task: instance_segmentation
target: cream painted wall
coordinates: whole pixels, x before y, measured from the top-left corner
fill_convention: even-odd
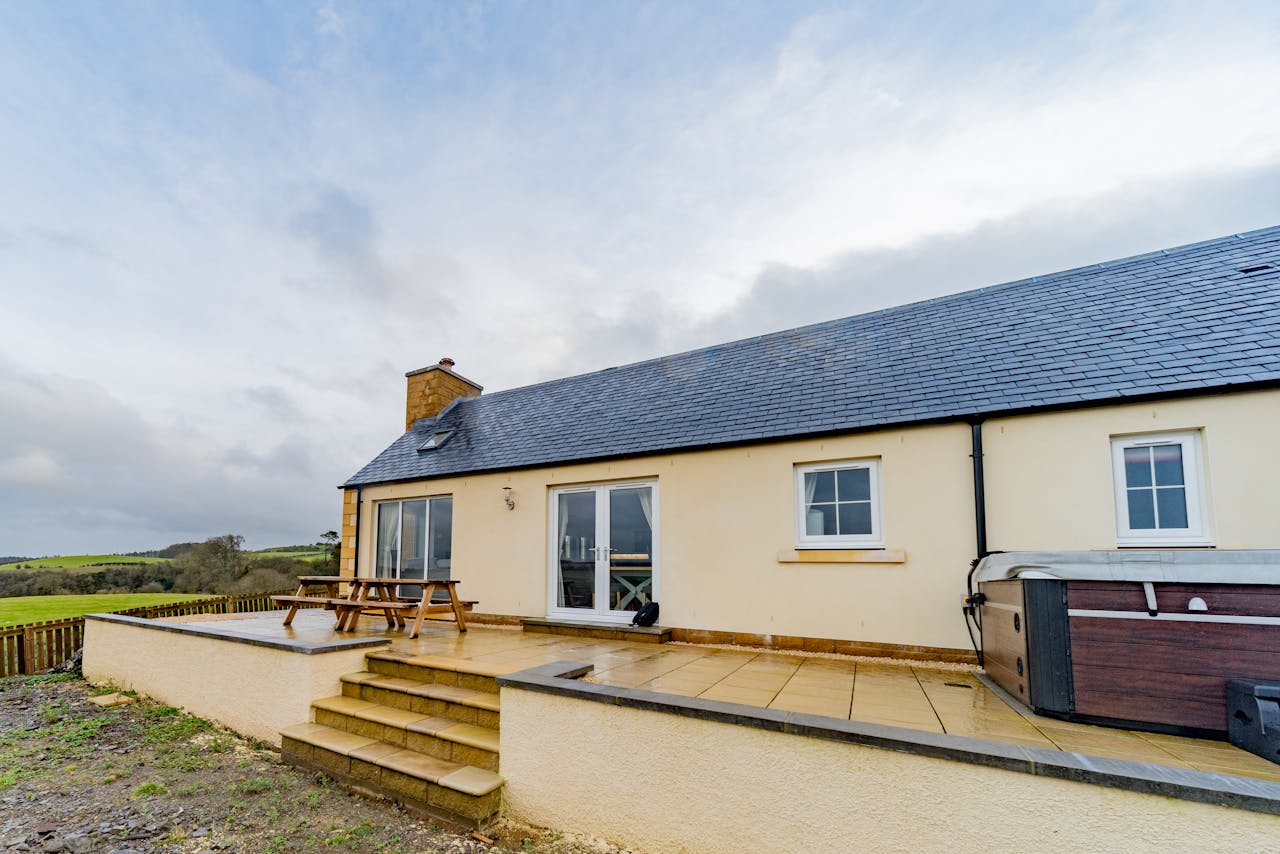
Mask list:
[[[241,734],[279,747],[281,728],[309,721],[312,700],[341,693],[340,675],[363,670],[365,649],[308,655],[205,636],[162,631],[153,628],[89,619],[85,625],[83,669],[86,680],[97,685],[109,684],[141,694],[218,723]]]
[[[658,479],[662,624],[684,628],[968,649],[969,642],[959,610],[968,566],[975,553],[969,426],[951,424],[570,466],[365,488],[360,531],[360,571],[370,573],[375,533],[373,506],[379,500],[449,494],[454,496],[454,570],[463,598],[479,600],[479,612],[542,617],[548,608],[548,490],[561,485],[649,478]],[[1202,428],[1211,531],[1219,548],[1280,547],[1280,529],[1268,491],[1280,478],[1280,454],[1273,435],[1280,420],[1280,390],[994,419],[984,425],[989,547],[996,550],[1095,549],[1116,547],[1110,441],[1111,435]],[[799,463],[880,457],[886,548],[906,550],[904,563],[781,563],[778,551],[794,548],[794,467]],[[500,492],[510,485],[518,507],[508,512]]]
[[[478,600],[478,612],[544,617],[547,610],[549,566],[549,489],[561,485],[650,478],[658,480],[661,623],[686,628],[960,648],[969,646],[959,608],[974,544],[969,429],[963,425],[946,425],[738,448],[364,488],[360,530],[361,574],[372,572],[377,500],[450,494],[454,497],[453,570],[462,598]],[[778,552],[795,547],[795,464],[865,457],[881,458],[883,525],[887,547],[906,550],[905,563],[780,564]],[[501,499],[503,486],[511,486],[517,507],[510,512]]]
[[[1280,548],[1280,526],[1274,485],[1280,481],[1280,391],[1264,391],[993,419],[983,426],[989,545],[992,550],[1116,549],[1116,517],[1110,441],[1114,435],[1201,430],[1210,534],[1217,548]]]
[[[582,833],[650,852],[816,852],[1027,851],[1154,852],[1181,851],[1249,852],[1273,850],[1280,835],[1280,817],[946,760],[506,688],[502,690],[501,769],[507,814],[529,823]]]

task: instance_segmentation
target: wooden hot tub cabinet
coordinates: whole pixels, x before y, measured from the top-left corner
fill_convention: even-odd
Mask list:
[[[986,668],[991,678],[1038,713],[1071,720],[1222,738],[1227,732],[1226,682],[1233,678],[1280,681],[1280,584],[1044,577],[1055,568],[1043,565],[1013,578],[979,580],[979,589],[988,598],[983,606],[983,642]],[[1100,574],[1067,570],[1061,574]]]

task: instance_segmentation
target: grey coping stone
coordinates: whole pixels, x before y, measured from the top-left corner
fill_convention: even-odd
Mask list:
[[[797,436],[861,431],[915,423],[972,420],[1004,414],[1280,383],[1280,230],[1280,226],[989,287],[515,389],[457,400],[436,417],[421,420],[345,483],[350,486],[775,440]],[[436,451],[418,448],[438,430],[454,430],[451,440]],[[1262,264],[1271,269],[1246,275],[1238,269]]]
[[[209,637],[227,641],[282,650],[290,652],[309,655],[386,646],[392,642],[385,638],[340,639],[331,641],[317,642],[266,637],[219,627],[209,623],[174,623],[114,614],[85,614],[84,619],[126,624],[158,631]]]
[[[498,677],[499,686],[552,694],[589,701],[866,746],[1078,782],[1280,815],[1280,783],[1250,778],[1122,760],[911,729],[586,682],[576,678],[592,670],[592,665],[563,660]]]

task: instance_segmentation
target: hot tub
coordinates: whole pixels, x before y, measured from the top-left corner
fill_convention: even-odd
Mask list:
[[[1139,729],[1222,738],[1227,732],[1226,682],[1233,678],[1280,680],[1280,550],[1127,550],[1088,552],[1014,552],[991,555],[981,561],[973,575],[981,594],[982,638],[986,671],[998,684],[1039,713],[1055,717]]]

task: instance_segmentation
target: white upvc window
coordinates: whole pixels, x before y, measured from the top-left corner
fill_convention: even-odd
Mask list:
[[[801,465],[795,467],[797,549],[850,549],[883,548],[884,542],[881,526],[880,497],[880,466],[878,460],[870,459]]]
[[[380,578],[425,579],[442,580],[450,578],[451,566],[453,501],[451,495],[416,499],[384,501],[376,503],[374,576]]]
[[[1200,436],[1198,431],[1183,432],[1113,437],[1112,444],[1117,520],[1117,544],[1121,546],[1212,546],[1208,531]]]

